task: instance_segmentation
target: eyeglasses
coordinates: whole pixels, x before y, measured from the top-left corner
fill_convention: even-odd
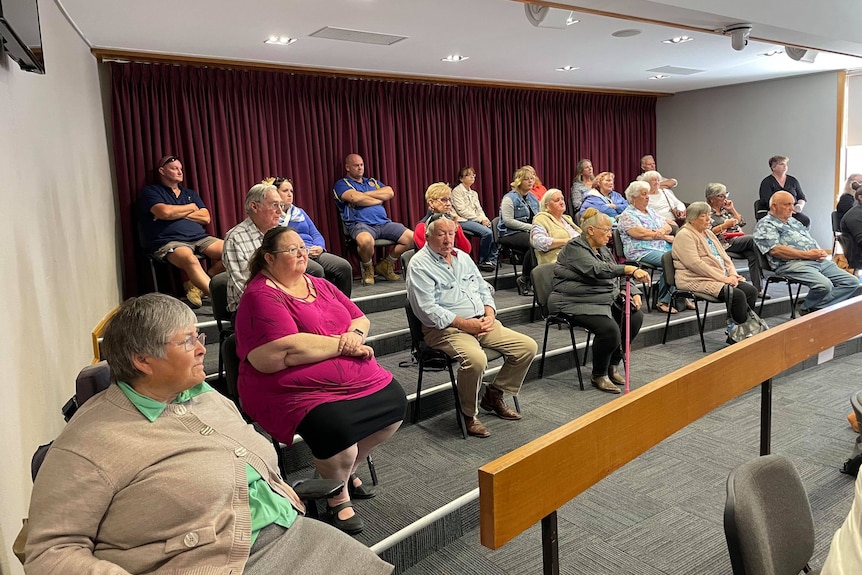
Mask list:
[[[166,156],[159,165],[159,168],[163,167],[167,164],[175,161],[179,161],[179,158],[178,158],[174,156]]]
[[[611,233],[612,232],[612,228],[598,227],[594,227],[593,229],[597,230],[605,234]]]
[[[276,254],[285,253],[292,257],[308,256],[309,251],[309,247],[302,245],[304,246],[292,246],[288,249],[269,252],[272,254]]]
[[[439,198],[436,198],[436,202],[437,201],[441,203],[446,203],[451,204],[452,202],[452,198],[450,197],[443,197]]]
[[[177,342],[173,341],[168,341],[164,344],[171,344],[184,347],[183,348],[188,352],[195,350],[198,342],[205,347],[206,341],[206,334],[204,333],[190,335],[181,341]]]

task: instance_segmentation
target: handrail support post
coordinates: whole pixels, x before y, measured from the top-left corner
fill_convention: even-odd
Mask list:
[[[761,456],[770,454],[771,450],[771,427],[772,405],[772,380],[771,378],[761,383],[761,421],[760,454]]]
[[[543,575],[559,575],[559,558],[558,535],[557,510],[555,510],[541,520],[543,559]]]

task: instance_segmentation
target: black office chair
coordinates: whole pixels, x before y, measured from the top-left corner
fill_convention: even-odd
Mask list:
[[[831,221],[833,240],[831,251],[834,257],[837,243],[841,235],[840,224],[841,218],[837,210],[833,210],[831,214]]]
[[[754,201],[754,209],[755,219],[759,220],[766,216],[769,212],[768,202],[764,202],[759,198]]]
[[[784,275],[779,274],[773,270],[765,254],[761,253],[759,249],[755,249],[762,272],[765,279],[765,285],[762,294],[758,312],[761,317],[767,291],[770,283],[778,283],[783,282],[787,283],[788,295],[790,299],[790,320],[795,318],[796,305],[798,301],[802,285],[799,281]],[[797,288],[795,298],[792,292],[792,284],[796,284]]]
[[[632,265],[649,272],[650,276],[649,282],[642,282],[645,307],[648,314],[657,301],[650,301],[656,299],[657,294],[653,294],[653,284],[655,271],[659,269],[657,266],[646,262],[640,262],[626,258],[624,251],[621,235],[618,229],[613,229],[613,252],[618,261],[626,265]]]
[[[221,272],[212,278],[210,284],[210,296],[212,303],[213,316],[217,324],[217,328],[219,333],[219,351],[217,377],[217,387],[220,392],[225,392],[224,363],[222,349],[222,344],[227,337],[235,331],[232,322],[232,314],[228,310],[228,298],[227,293],[229,277],[228,272]]]
[[[415,248],[406,251],[402,253],[400,257],[402,272],[406,276],[408,265],[410,261],[416,252]]]
[[[709,303],[723,303],[717,298],[705,293],[678,289],[675,284],[675,271],[673,263],[672,252],[669,251],[662,255],[662,265],[666,284],[671,290],[671,301],[668,309],[666,321],[662,339],[662,345],[666,344],[667,334],[672,311],[675,303],[678,299],[693,299],[695,307],[698,329],[703,352],[706,353],[704,337],[704,332]],[[704,301],[705,305],[702,319],[701,317],[698,302]]]
[[[724,514],[724,530],[734,575],[795,575],[803,571],[807,573],[811,571],[808,563],[813,554],[815,535],[812,515],[807,494],[798,473],[789,459],[776,455],[766,455],[741,465],[732,471],[727,480],[727,496]]]
[[[456,418],[460,427],[463,440],[467,438],[466,426],[463,415],[457,387],[457,382],[452,366],[457,361],[444,352],[430,347],[425,342],[421,322],[413,311],[408,300],[405,304],[405,312],[407,317],[411,339],[411,348],[417,357],[419,372],[417,383],[416,397],[413,408],[412,423],[417,423],[420,411],[421,390],[424,372],[429,370],[427,364],[431,362],[437,364],[441,362],[445,365],[448,372],[455,402]],[[503,356],[495,350],[483,348],[489,363]],[[513,397],[516,410],[520,414],[518,396]]]
[[[580,390],[584,390],[584,385],[573,327],[578,323],[570,316],[562,313],[552,314],[548,308],[548,299],[552,290],[553,270],[555,264],[547,263],[536,266],[531,273],[531,278],[537,303],[541,313],[545,320],[545,329],[538,375],[540,380],[543,376],[549,327],[553,325],[564,325],[569,328],[574,357],[574,361],[578,376]],[[590,337],[587,331],[587,346],[584,351],[584,365],[586,360]]]
[[[516,279],[518,275],[517,264],[518,260],[523,261],[525,252],[499,243],[499,232],[498,225],[500,221],[499,216],[492,220],[491,227],[494,241],[498,248],[498,254],[494,277],[493,286],[496,291],[499,270],[504,254],[508,254]]]

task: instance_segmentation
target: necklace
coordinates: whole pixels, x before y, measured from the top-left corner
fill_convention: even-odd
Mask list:
[[[303,298],[295,295],[284,285],[273,277],[269,272],[264,272],[264,275],[277,286],[280,290],[291,298],[309,303],[316,299],[316,293],[313,293],[313,287],[309,278],[304,273],[302,277],[305,281],[305,284],[307,292]]]

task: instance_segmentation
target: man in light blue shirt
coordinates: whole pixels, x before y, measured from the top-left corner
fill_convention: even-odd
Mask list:
[[[426,343],[460,361],[457,379],[458,394],[468,434],[479,437],[488,437],[490,433],[477,417],[479,406],[503,419],[516,420],[521,418],[520,414],[508,407],[503,400],[504,391],[516,396],[538,348],[534,339],[504,327],[496,318],[496,309],[490,287],[468,255],[454,247],[456,224],[447,213],[433,214],[426,223],[426,244],[410,261],[407,271],[407,295],[412,309],[422,323]],[[487,362],[483,348],[493,349],[505,356],[505,362],[493,383],[487,386],[480,402],[478,396]]]
[[[799,308],[800,316],[843,301],[855,295],[860,281],[853,275],[839,268],[831,261],[826,259],[828,253],[820,248],[808,230],[796,219],[792,217],[794,212],[794,198],[789,192],[779,191],[770,196],[769,213],[756,224],[753,235],[756,247],[766,258],[772,269],[809,287],[808,295]]]

